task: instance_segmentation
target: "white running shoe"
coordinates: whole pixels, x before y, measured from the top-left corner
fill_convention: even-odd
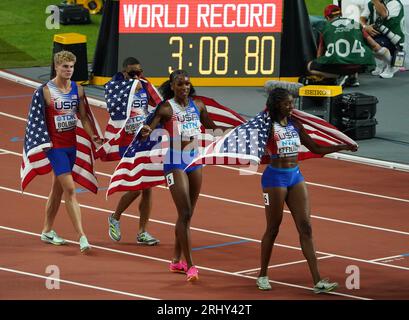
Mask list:
[[[383,72],[379,75],[381,78],[388,79],[393,78],[394,74],[400,69],[392,66],[387,66]]]
[[[272,288],[269,282],[269,280],[268,276],[263,276],[265,277],[258,277],[256,283],[259,289],[262,290],[271,290]]]
[[[52,230],[47,233],[44,233],[44,231],[41,235],[41,240],[44,242],[50,243],[54,245],[62,245],[66,244],[66,240],[58,236],[56,232],[53,230]]]
[[[380,65],[378,66],[377,64],[376,68],[370,73],[374,76],[379,76],[386,68],[386,66],[383,62],[382,66]]]
[[[319,293],[324,293],[329,292],[337,288],[338,284],[339,283],[333,282],[334,283],[329,282],[329,279],[323,279],[319,281],[313,288],[314,293],[318,294]]]
[[[375,76],[379,76],[385,69],[387,66],[385,62],[384,61],[377,58],[375,58],[376,66],[376,68],[370,73]]]
[[[90,243],[89,245],[87,238],[85,237],[87,236],[81,236],[79,240],[81,254],[82,253],[86,252],[91,249]]]

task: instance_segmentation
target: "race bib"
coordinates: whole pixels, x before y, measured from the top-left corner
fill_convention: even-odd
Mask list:
[[[135,133],[137,130],[143,123],[146,117],[143,115],[137,115],[139,116],[132,117],[127,120],[125,127],[125,132],[129,134],[135,134]]]
[[[68,114],[64,115],[58,115],[54,116],[54,121],[56,130],[60,132],[72,130],[76,128],[77,120],[75,114]]]
[[[288,154],[297,153],[300,146],[299,139],[284,139],[286,140],[281,140],[277,142],[278,155],[279,154]]]
[[[277,152],[280,156],[284,156],[293,154],[297,153],[301,145],[300,138],[298,133],[292,125],[288,125],[287,127],[282,127],[275,123],[274,126],[274,138],[276,142],[277,148]]]
[[[180,134],[181,132],[182,137],[191,137],[199,135],[201,132],[200,127],[201,129],[201,125],[200,120],[198,116],[194,111],[195,110],[191,110],[191,113],[185,112],[186,113],[181,113],[177,115],[178,119],[178,127]]]

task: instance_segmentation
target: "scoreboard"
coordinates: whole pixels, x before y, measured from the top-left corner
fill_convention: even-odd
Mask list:
[[[199,86],[257,86],[264,85],[265,81],[279,76],[280,68],[280,50],[282,27],[283,0],[216,0],[212,1],[198,0],[182,0],[173,2],[164,0],[120,0],[118,66],[126,57],[133,56],[139,60],[151,82],[157,85],[168,79],[169,74],[176,69],[186,69],[194,85]]]

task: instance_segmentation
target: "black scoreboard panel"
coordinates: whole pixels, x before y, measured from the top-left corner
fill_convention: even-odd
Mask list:
[[[133,56],[140,60],[147,76],[154,84],[159,84],[166,80],[171,72],[176,69],[185,69],[195,85],[214,86],[256,86],[263,85],[265,81],[279,76],[282,17],[282,0],[238,0],[234,1],[222,0],[209,1],[191,0],[171,4],[167,1],[153,0],[121,0],[120,5],[118,66],[126,57]]]

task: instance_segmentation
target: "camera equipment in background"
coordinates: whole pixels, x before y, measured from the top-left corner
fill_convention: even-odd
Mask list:
[[[60,23],[64,25],[83,24],[89,24],[91,23],[90,14],[88,10],[82,6],[78,5],[65,4],[61,4],[59,5],[58,5],[60,17]]]
[[[390,29],[383,25],[383,23],[384,19],[379,17],[378,17],[376,21],[375,22],[375,29],[380,32],[388,38],[395,46],[398,45],[401,39],[401,36],[391,31]]]
[[[400,44],[401,36],[393,32],[388,28],[382,24],[384,20],[383,18],[379,17],[378,17],[375,23],[375,28],[390,40],[392,44],[396,47],[396,49],[393,55],[391,65],[398,68],[404,67],[405,56],[405,52]]]
[[[343,94],[338,98],[334,104],[333,119],[332,123],[339,129],[351,138],[356,140],[369,139],[374,137],[376,133],[376,126],[378,123],[374,116],[376,113],[376,106],[379,100],[374,96],[367,95],[362,93],[355,92],[353,93]]]

